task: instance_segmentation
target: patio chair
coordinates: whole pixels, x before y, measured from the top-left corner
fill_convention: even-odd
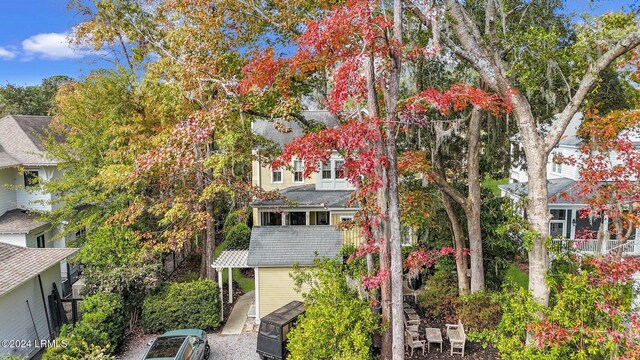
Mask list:
[[[411,348],[411,356],[413,356],[414,349],[418,348],[422,348],[423,354],[424,356],[425,352],[425,342],[424,340],[420,340],[419,341],[418,336],[414,336],[411,332],[407,331],[405,331],[405,349],[410,348]]]
[[[407,319],[405,317],[404,322],[405,328],[406,330],[416,334],[419,333],[419,325],[417,324],[409,324]]]
[[[446,332],[450,342],[451,346],[451,355],[455,354],[454,353],[462,355],[464,358],[464,353],[466,340],[466,336],[463,325],[459,319],[457,324],[446,324]]]

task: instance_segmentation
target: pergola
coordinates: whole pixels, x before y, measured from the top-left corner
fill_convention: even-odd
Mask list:
[[[211,266],[218,272],[218,283],[220,292],[221,310],[221,317],[223,317],[223,283],[222,285],[223,277],[222,270],[227,267],[228,271],[228,303],[232,303],[233,299],[232,270],[235,268],[248,268],[247,262],[248,254],[248,250],[224,250],[213,262]]]

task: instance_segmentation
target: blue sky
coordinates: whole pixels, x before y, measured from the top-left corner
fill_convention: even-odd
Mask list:
[[[9,83],[21,85],[29,85],[38,84],[44,78],[56,75],[66,75],[77,79],[86,75],[93,69],[101,67],[111,67],[110,63],[84,49],[75,49],[68,45],[65,40],[72,28],[83,20],[80,15],[66,8],[67,0],[0,0],[0,86]],[[624,5],[628,6],[636,2],[632,0],[596,1],[591,2],[586,0],[570,1],[566,2],[566,12],[584,11],[595,14],[600,14],[606,11],[619,9]]]

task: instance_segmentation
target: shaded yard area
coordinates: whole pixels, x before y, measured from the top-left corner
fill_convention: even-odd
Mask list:
[[[241,269],[234,268],[232,271],[232,276],[234,283],[235,281],[244,294],[254,290],[255,286],[255,282],[252,276],[245,275],[245,272],[253,274],[253,269]],[[216,246],[215,253],[215,258],[217,258],[225,249],[226,244],[224,242]],[[228,280],[228,271],[226,268],[223,272],[223,284],[227,284]]]

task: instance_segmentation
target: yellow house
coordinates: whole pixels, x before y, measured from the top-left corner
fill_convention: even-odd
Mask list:
[[[303,176],[303,162],[295,160],[287,167],[274,169],[257,158],[253,165],[252,177],[254,185],[258,186],[265,190],[279,190],[284,199],[272,200],[257,200],[252,203],[253,211],[253,227],[246,265],[255,268],[255,305],[257,322],[262,317],[293,300],[302,300],[301,294],[295,291],[293,281],[290,275],[293,265],[311,266],[315,257],[336,257],[344,244],[356,245],[362,240],[357,231],[346,231],[338,230],[337,226],[340,222],[352,220],[358,208],[347,204],[354,188],[346,179],[341,168],[344,162],[338,153],[333,151],[327,164],[319,164],[318,169],[307,178]],[[284,146],[294,139],[304,134],[303,128],[298,123],[288,123],[290,131],[285,133],[277,131],[271,122],[256,120],[252,125],[254,132],[280,147]],[[331,127],[337,124],[335,119],[326,111],[306,111],[301,114],[308,121]]]

